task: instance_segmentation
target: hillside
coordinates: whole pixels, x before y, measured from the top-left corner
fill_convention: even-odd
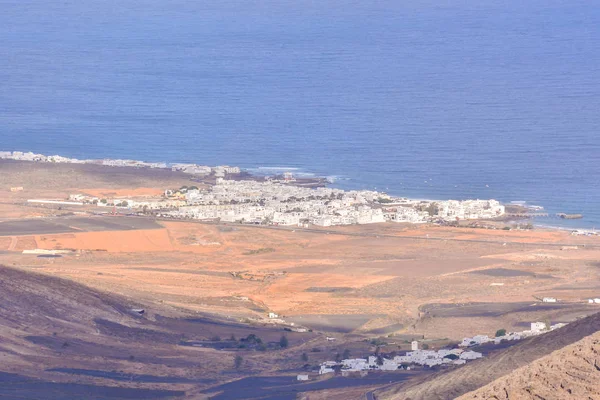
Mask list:
[[[459,400],[481,400],[485,399],[506,400],[535,400],[544,399],[548,400],[569,399],[577,400],[582,399],[595,400],[600,399],[600,333],[596,333],[571,345],[556,351],[489,384],[475,391],[460,397]]]
[[[243,354],[249,369],[261,370],[269,367],[269,352],[227,352],[205,347],[199,348],[184,343],[211,343],[213,337],[244,337],[251,333],[258,335],[268,344],[281,338],[282,328],[251,326],[203,314],[192,314],[158,303],[141,304],[134,298],[105,293],[71,281],[0,265],[0,397],[4,399],[60,399],[83,398],[130,399],[173,398],[196,393],[220,382],[243,377],[245,371],[232,371],[234,355]],[[304,335],[288,332],[290,347],[311,338],[311,334]]]
[[[416,400],[438,400],[453,399],[472,391],[476,390],[525,366],[555,351],[579,341],[587,336],[593,335],[600,330],[600,314],[594,314],[549,333],[524,340],[515,345],[492,354],[488,357],[472,362],[464,366],[448,372],[442,371],[432,376],[407,384],[395,386],[377,393],[379,399]]]

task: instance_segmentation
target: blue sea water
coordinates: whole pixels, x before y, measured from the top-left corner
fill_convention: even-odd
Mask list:
[[[582,212],[586,218],[575,223],[549,219],[548,224],[569,223],[591,228],[600,225],[600,2],[591,0],[413,0],[342,1],[338,0],[218,0],[193,1],[185,0],[0,0],[0,150],[25,150],[84,158],[130,158],[143,160],[237,165],[247,168],[284,167],[303,172],[337,177],[336,185],[345,188],[374,188],[398,195],[423,198],[496,198],[505,202],[519,200],[544,206],[551,212]]]

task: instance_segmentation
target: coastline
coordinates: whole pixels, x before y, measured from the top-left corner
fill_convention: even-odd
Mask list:
[[[245,181],[266,182],[273,181],[301,188],[323,188],[327,187],[336,188],[336,184],[327,178],[305,173],[300,173],[305,177],[294,177],[293,173],[302,170],[297,167],[271,167],[243,168],[227,166],[219,166],[211,167],[189,163],[184,164],[172,162],[149,162],[127,159],[95,159],[81,160],[59,156],[49,156],[32,153],[0,151],[0,161],[32,162],[36,163],[91,165],[118,168],[131,168],[135,170],[145,169],[149,170],[178,172],[195,182],[212,185],[216,185],[217,179],[224,178],[240,182]],[[549,224],[544,221],[540,223],[536,222],[536,218],[525,215],[521,218],[516,216],[506,215],[502,219],[516,224],[529,222],[535,223],[538,228],[591,232],[595,232],[593,229],[565,224]],[[434,203],[446,201],[441,199],[429,198],[399,198],[398,199],[414,202]],[[269,176],[268,172],[283,172],[279,175]],[[520,204],[526,210],[527,204]],[[383,195],[388,196],[386,192],[379,192]],[[401,203],[394,203],[389,206],[398,205]],[[265,172],[258,174],[254,171]]]

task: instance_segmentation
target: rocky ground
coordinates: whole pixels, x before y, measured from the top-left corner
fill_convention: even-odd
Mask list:
[[[600,399],[600,333],[597,332],[571,345],[565,347],[514,371],[507,375],[477,390],[461,396],[458,400],[486,400],[490,399],[501,400],[512,400],[569,399],[578,400],[582,399],[595,400]]]

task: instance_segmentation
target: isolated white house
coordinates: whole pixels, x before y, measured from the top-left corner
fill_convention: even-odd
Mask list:
[[[531,329],[529,329],[533,332],[540,332],[545,330],[548,328],[545,322],[534,322],[532,323],[531,324]]]

